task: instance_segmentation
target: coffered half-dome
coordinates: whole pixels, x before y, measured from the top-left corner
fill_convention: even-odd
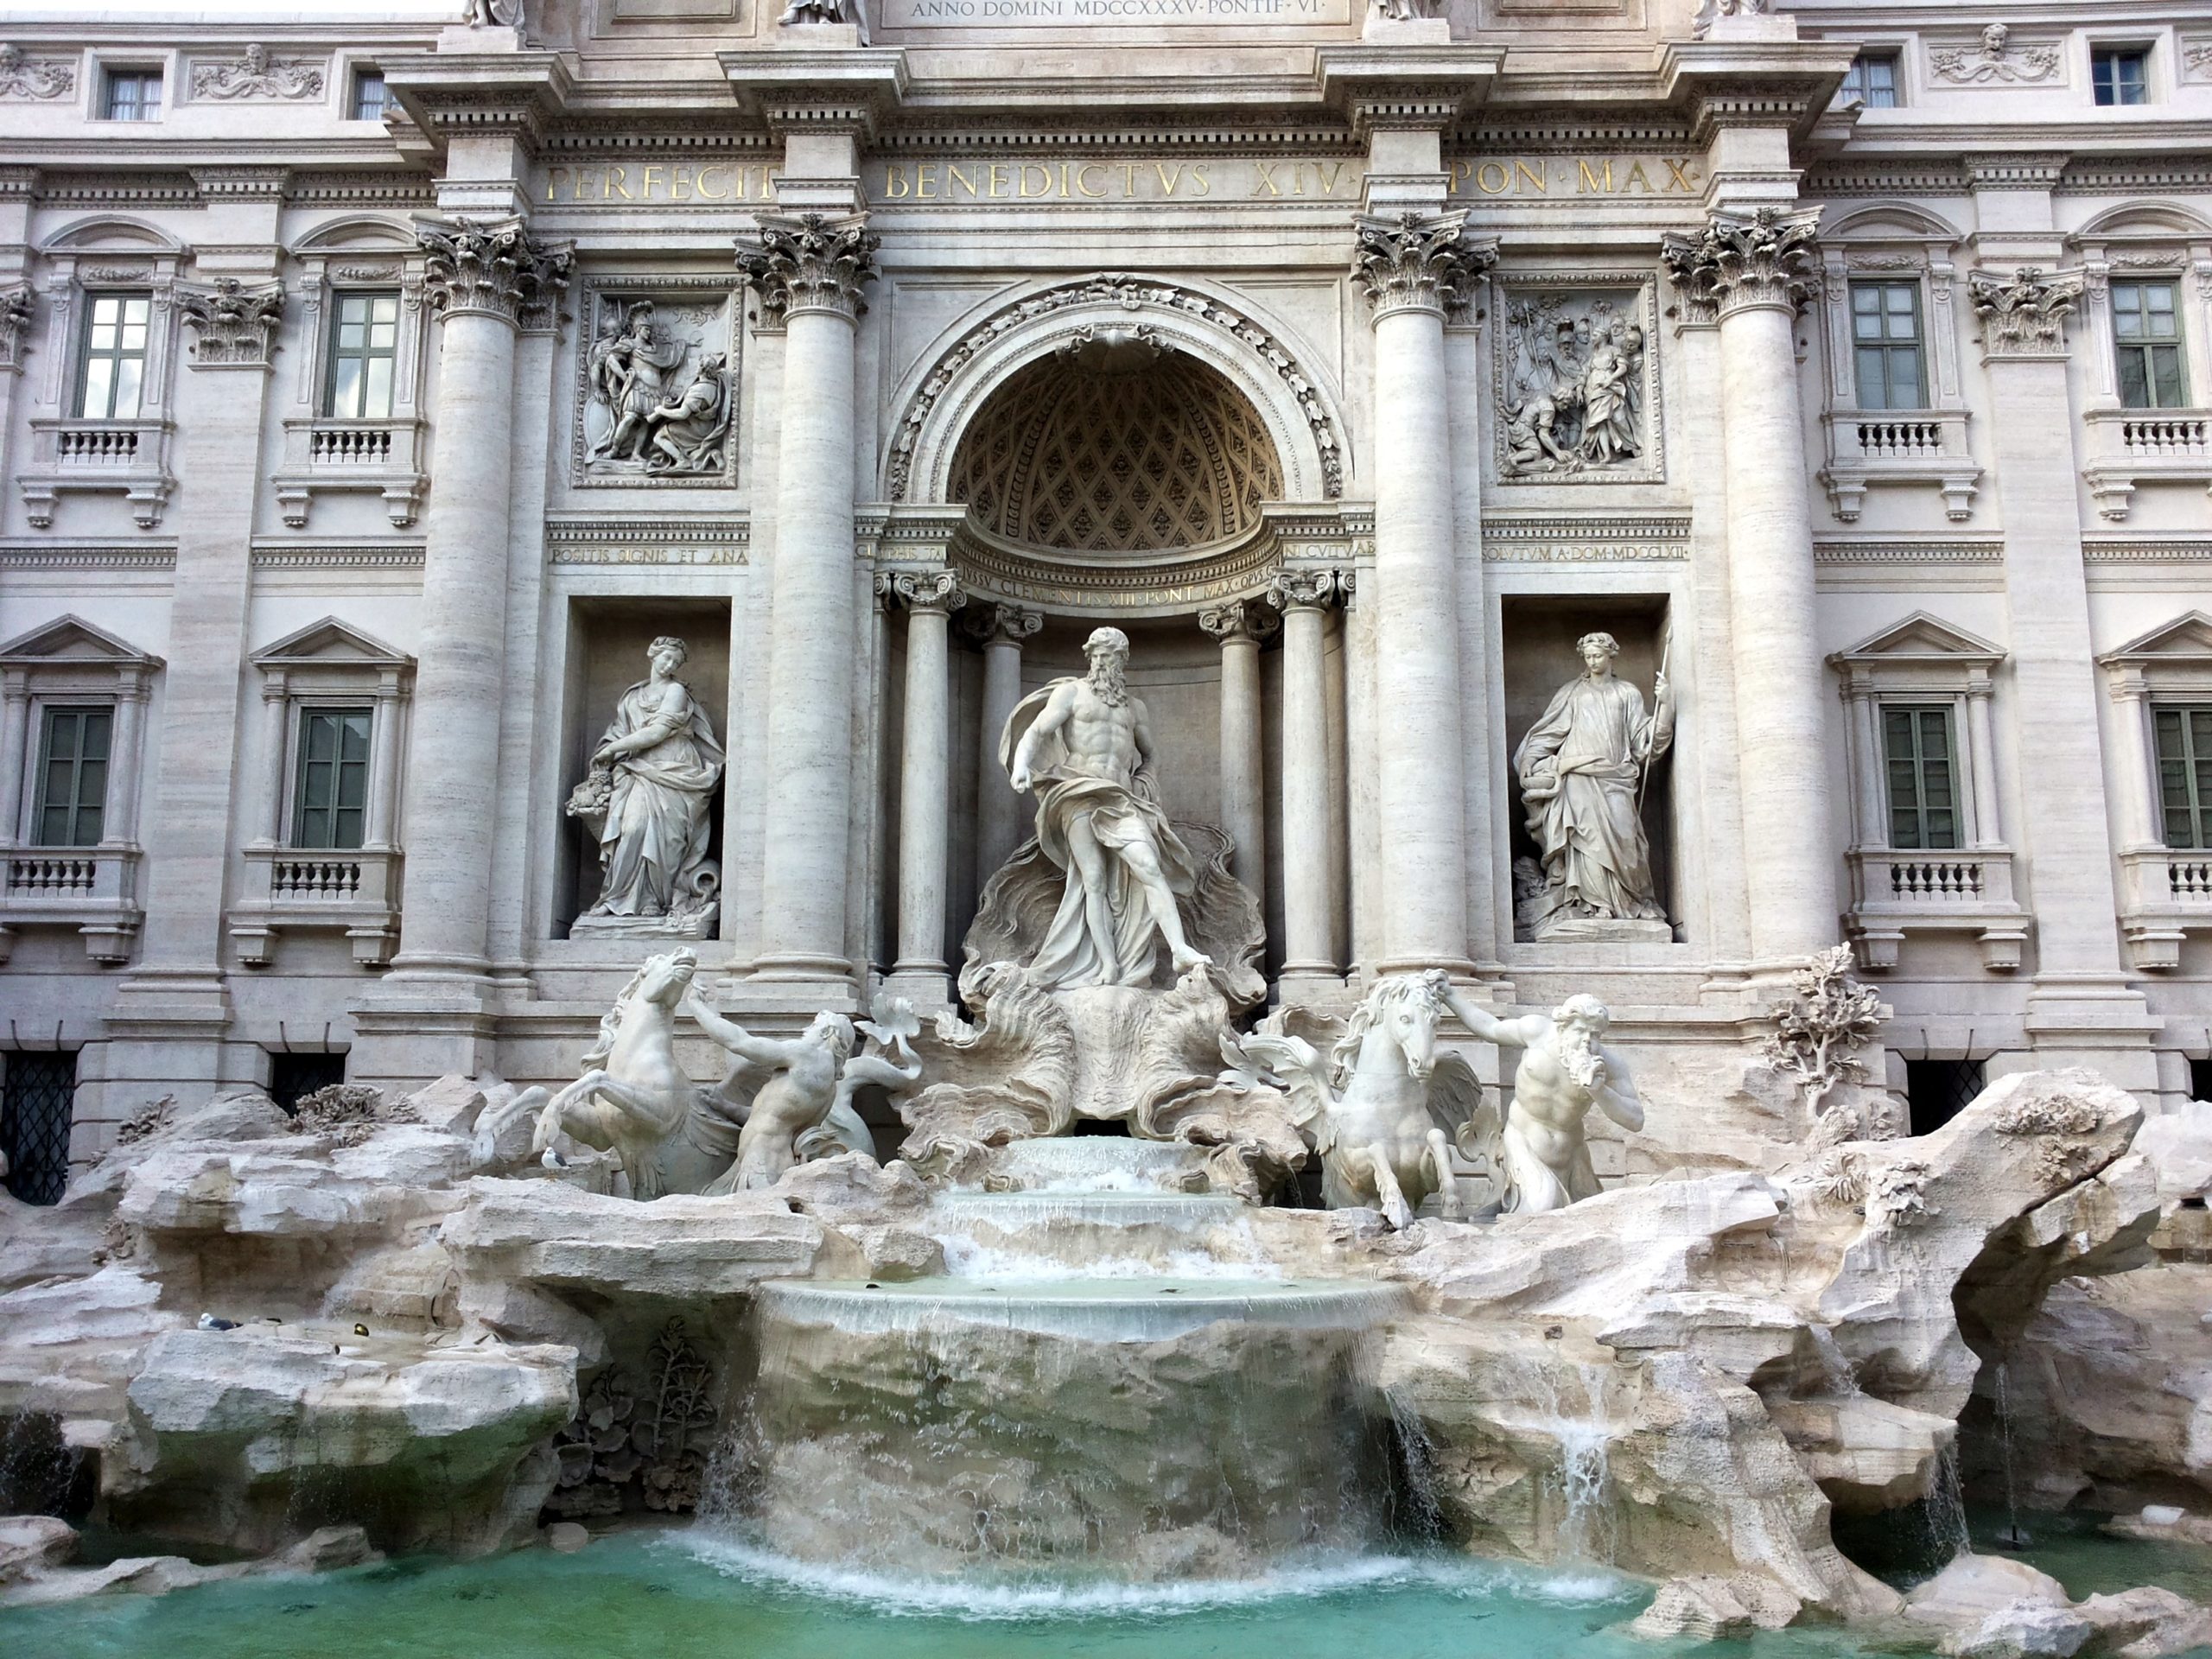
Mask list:
[[[950,494],[967,505],[971,523],[1007,542],[1077,552],[1144,552],[1206,545],[1237,537],[1259,525],[1261,503],[1283,496],[1283,467],[1258,411],[1215,370],[1187,355],[1133,339],[1116,342],[1095,340],[1028,365],[996,389],[963,434],[952,467]]]

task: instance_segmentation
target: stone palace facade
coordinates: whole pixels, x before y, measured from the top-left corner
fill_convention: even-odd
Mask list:
[[[1014,707],[1121,629],[1170,819],[1219,830],[1264,916],[1271,996],[1336,1006],[1380,969],[1442,967],[1493,1008],[1603,997],[1664,1143],[1714,1147],[1762,1103],[1741,1082],[1794,969],[1844,940],[1887,1010],[1877,1042],[1923,1127],[1999,1072],[2087,1063],[2149,1101],[2208,1093],[2212,1029],[2212,18],[2156,0],[1933,7],[1885,0],[429,0],[332,3],[226,22],[220,4],[11,7],[0,55],[0,1074],[12,1191],[35,1197],[151,1097],[468,1073],[561,1079],[642,958],[688,941],[713,1002],[771,1032],[892,988],[943,1007],[984,884],[1029,832],[999,749]]]

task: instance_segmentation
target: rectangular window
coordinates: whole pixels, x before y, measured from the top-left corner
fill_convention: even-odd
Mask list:
[[[143,293],[113,292],[89,294],[80,355],[76,413],[86,419],[135,419],[140,412],[150,330],[150,296]]]
[[[2179,408],[2186,404],[2187,391],[2183,361],[2177,283],[2170,281],[2113,281],[2111,291],[2120,391],[2123,405],[2131,408]]]
[[[389,105],[386,84],[383,73],[378,69],[362,68],[355,71],[352,83],[351,118],[359,121],[382,122]]]
[[[2094,48],[2092,53],[2092,81],[2094,102],[2102,106],[2139,106],[2148,102],[2149,78],[2149,50],[2139,48]]]
[[[396,291],[340,292],[334,307],[325,414],[332,417],[347,419],[388,419],[392,411],[400,297]]]
[[[16,1051],[0,1058],[5,1077],[0,1080],[0,1154],[5,1155],[5,1190],[21,1202],[41,1206],[58,1203],[67,1184],[77,1055],[75,1051]]]
[[[106,120],[142,122],[157,120],[162,114],[163,79],[160,70],[108,69],[103,79],[101,114]]]
[[[1897,108],[1899,54],[1894,51],[1869,51],[1861,52],[1847,73],[1840,89],[1839,100],[1846,104],[1857,103],[1867,108]]]
[[[1858,407],[1871,410],[1922,409],[1927,406],[1918,282],[1888,280],[1850,283]]]
[[[34,809],[35,845],[45,847],[92,847],[102,838],[113,710],[106,707],[48,707],[42,711]]]
[[[1954,850],[1960,846],[1952,711],[1948,707],[1887,707],[1884,710],[1884,733],[1891,818],[1891,846],[1902,850]]]
[[[2212,705],[2162,705],[2152,709],[2164,843],[2171,848],[2195,849],[2212,849]]]
[[[301,711],[291,845],[306,849],[353,849],[364,845],[372,715],[368,709],[306,709]]]
[[[1914,1136],[1930,1134],[1952,1120],[1984,1090],[1985,1067],[1983,1062],[1964,1058],[1921,1058],[1906,1062],[1909,1128]]]

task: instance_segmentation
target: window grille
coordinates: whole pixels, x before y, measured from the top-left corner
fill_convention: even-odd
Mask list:
[[[0,1056],[0,1148],[7,1159],[6,1190],[21,1202],[41,1205],[55,1204],[67,1185],[76,1065],[76,1052],[18,1052]]]

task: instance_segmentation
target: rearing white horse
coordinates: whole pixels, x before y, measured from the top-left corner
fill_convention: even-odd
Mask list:
[[[1229,1057],[1255,1067],[1288,1095],[1301,1128],[1312,1134],[1322,1160],[1324,1203],[1332,1209],[1371,1205],[1400,1230],[1411,1224],[1415,1209],[1433,1192],[1447,1220],[1464,1214],[1449,1156],[1455,1136],[1464,1151],[1477,1144],[1470,1133],[1482,1112],[1481,1085],[1464,1058],[1436,1047],[1436,1026],[1449,1007],[1449,982],[1440,970],[1383,976],[1365,996],[1327,1061],[1302,1038],[1259,1032],[1224,1043]]]

